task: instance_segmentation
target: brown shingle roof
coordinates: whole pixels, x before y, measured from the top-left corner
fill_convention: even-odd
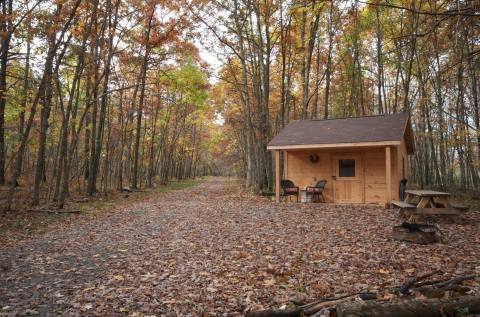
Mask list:
[[[385,115],[321,120],[308,120],[294,121],[290,123],[273,138],[268,145],[268,147],[294,146],[297,145],[320,145],[346,143],[379,142],[394,141],[401,141],[406,133],[408,137],[407,144],[408,151],[413,153],[413,143],[408,114],[403,113]]]

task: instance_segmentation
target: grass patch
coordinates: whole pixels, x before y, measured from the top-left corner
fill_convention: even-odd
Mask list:
[[[168,185],[164,185],[151,189],[147,189],[136,191],[130,193],[113,191],[105,195],[100,195],[76,202],[71,201],[66,205],[65,210],[80,210],[80,213],[58,213],[43,211],[22,210],[22,209],[9,212],[0,212],[0,244],[6,245],[34,235],[44,233],[55,226],[59,226],[73,224],[86,220],[95,218],[107,214],[115,208],[120,208],[155,197],[155,194],[188,189],[197,185],[203,181],[201,178],[177,181],[171,181]]]
[[[203,180],[204,179],[200,179],[196,178],[198,179],[193,179],[180,181],[172,182],[167,185],[158,187],[152,190],[155,192],[163,193],[166,192],[178,190],[182,190],[190,188],[202,182]]]
[[[223,187],[226,190],[232,190],[242,188],[243,190],[244,186],[244,183],[242,179],[231,177],[227,178],[226,178],[224,182]]]

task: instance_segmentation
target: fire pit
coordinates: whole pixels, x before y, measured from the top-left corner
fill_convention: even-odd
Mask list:
[[[407,241],[414,243],[421,244],[428,244],[435,243],[439,241],[439,234],[440,232],[438,227],[433,225],[427,224],[415,224],[404,222],[400,225],[393,227],[393,238],[398,240]]]

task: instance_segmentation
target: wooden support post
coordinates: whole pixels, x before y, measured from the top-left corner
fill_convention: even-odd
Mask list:
[[[392,183],[391,162],[391,148],[390,146],[386,146],[386,152],[385,150],[386,158],[386,162],[385,160],[386,168],[386,175],[387,201],[387,208],[389,208],[391,204],[392,198]]]
[[[280,177],[281,179],[280,172],[280,150],[275,150],[275,198],[277,203],[280,202]]]

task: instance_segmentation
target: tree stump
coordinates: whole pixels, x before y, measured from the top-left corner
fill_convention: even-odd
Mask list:
[[[408,241],[413,243],[422,244],[429,244],[439,242],[438,229],[436,226],[425,224],[410,224],[405,222],[401,225],[393,227],[393,238],[399,240],[404,241]]]

